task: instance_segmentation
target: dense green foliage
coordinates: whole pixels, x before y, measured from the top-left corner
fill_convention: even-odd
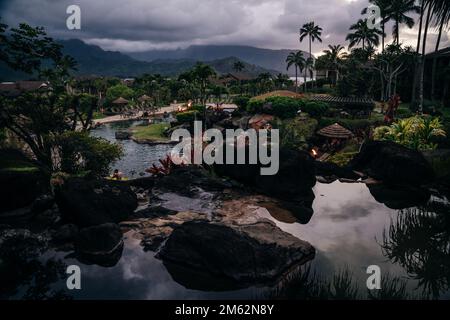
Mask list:
[[[109,172],[109,165],[114,161],[120,158],[123,154],[121,146],[117,144],[110,144],[106,139],[90,136],[88,132],[68,131],[57,138],[57,144],[59,148],[60,159],[59,166],[54,169],[71,174],[88,173],[95,176],[106,176]]]
[[[436,139],[440,137],[445,137],[446,133],[442,124],[439,118],[425,117],[416,116],[405,119],[401,119],[389,126],[382,126],[375,129],[374,134],[374,139],[379,140],[390,140],[416,150],[431,150],[437,147]]]
[[[188,123],[192,122],[196,119],[200,120],[200,113],[197,111],[185,111],[187,112],[182,112],[177,114],[176,116],[177,122],[182,123]]]

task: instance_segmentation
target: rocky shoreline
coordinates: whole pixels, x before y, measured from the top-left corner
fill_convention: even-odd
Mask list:
[[[278,215],[290,223],[307,223],[313,214],[312,205],[314,198],[313,188],[316,182],[329,183],[339,180],[345,183],[365,183],[376,200],[393,209],[422,205],[428,201],[434,188],[441,190],[441,184],[429,178],[431,168],[421,154],[397,145],[383,142],[364,145],[359,155],[346,167],[315,161],[306,153],[289,151],[280,164],[280,169],[276,177],[265,177],[252,174],[258,167],[219,166],[215,168],[215,175],[198,166],[182,166],[173,168],[170,174],[125,181],[95,180],[80,178],[66,178],[54,187],[54,195],[39,196],[27,206],[0,213],[0,255],[6,250],[5,245],[15,238],[35,242],[39,239],[40,251],[52,249],[67,252],[83,263],[113,266],[120,260],[124,248],[123,235],[139,240],[143,250],[151,252],[162,261],[174,279],[188,288],[201,289],[212,279],[216,279],[227,288],[274,283],[295,268],[314,258],[315,252],[313,245],[282,230],[269,217]],[[202,281],[191,281],[201,277]]]

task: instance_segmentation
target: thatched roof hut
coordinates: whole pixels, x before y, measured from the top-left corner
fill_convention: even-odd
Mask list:
[[[138,101],[142,103],[145,102],[152,100],[153,99],[145,94],[143,95],[142,96],[138,98]]]
[[[128,104],[129,101],[123,98],[124,97],[119,97],[119,98],[113,101],[112,103],[118,105],[124,105]]]
[[[352,137],[353,137],[353,133],[349,130],[343,127],[337,123],[334,124],[326,127],[325,127],[319,130],[317,133],[318,134],[325,137],[329,138],[340,139],[348,139]]]

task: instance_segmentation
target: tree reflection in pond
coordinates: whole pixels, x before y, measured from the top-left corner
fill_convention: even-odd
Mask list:
[[[400,210],[396,219],[392,220],[389,228],[383,232],[382,253],[393,262],[402,266],[411,277],[418,280],[418,288],[422,289],[425,295],[430,295],[434,298],[438,298],[441,294],[449,289],[450,279],[450,203],[441,201],[433,201],[425,207],[417,208],[411,208]]]

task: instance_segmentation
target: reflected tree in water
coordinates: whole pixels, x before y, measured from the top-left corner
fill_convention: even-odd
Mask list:
[[[384,231],[382,244],[383,254],[393,262],[400,264],[407,272],[411,277],[418,280],[418,287],[422,289],[424,294],[437,298],[442,293],[449,289],[450,279],[450,205],[442,202],[433,201],[427,207],[419,208],[412,208],[400,210],[396,219],[391,221],[389,229]]]

